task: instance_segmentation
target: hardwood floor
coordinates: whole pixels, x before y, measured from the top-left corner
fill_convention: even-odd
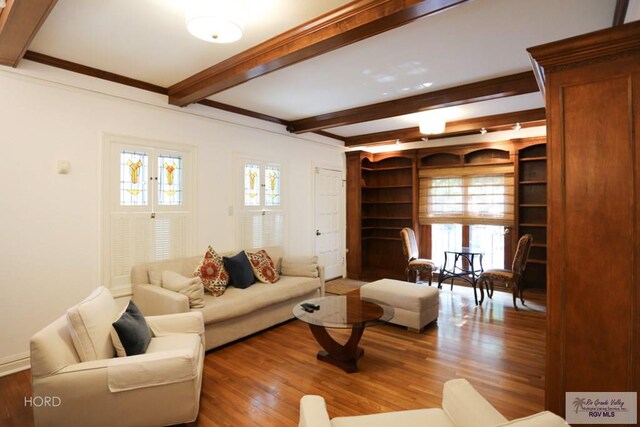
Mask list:
[[[200,412],[197,426],[298,426],[299,399],[305,394],[317,394],[324,397],[331,417],[441,406],[443,382],[460,377],[467,378],[493,405],[509,419],[525,416],[542,410],[544,401],[545,323],[544,294],[525,293],[527,307],[518,311],[513,310],[510,293],[496,292],[493,298],[476,309],[470,288],[455,286],[452,292],[447,285],[440,293],[440,314],[437,324],[431,325],[420,335],[397,326],[385,325],[366,329],[360,344],[365,350],[358,373],[348,374],[333,366],[317,360],[315,356],[319,348],[305,323],[294,320],[206,354]],[[24,397],[31,394],[29,371],[0,378],[0,426],[28,426],[33,424],[30,410],[24,407]],[[347,331],[337,331],[336,337],[347,337]]]

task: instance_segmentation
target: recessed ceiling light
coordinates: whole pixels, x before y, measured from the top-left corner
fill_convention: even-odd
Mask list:
[[[426,83],[422,83],[422,85],[424,88],[428,88],[432,86],[433,84],[433,82],[424,82]]]

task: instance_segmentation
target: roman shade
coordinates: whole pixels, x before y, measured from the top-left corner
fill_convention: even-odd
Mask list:
[[[441,223],[454,223],[467,225],[476,224],[486,224],[508,226],[514,226],[514,168],[513,163],[508,164],[420,169],[419,174],[419,220],[422,225]]]

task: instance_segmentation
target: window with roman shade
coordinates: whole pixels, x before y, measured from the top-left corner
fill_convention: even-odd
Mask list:
[[[467,225],[480,224],[510,226],[514,226],[514,164],[501,164],[497,165],[436,168],[420,169],[419,174],[419,220],[421,225],[434,224],[453,223]]]

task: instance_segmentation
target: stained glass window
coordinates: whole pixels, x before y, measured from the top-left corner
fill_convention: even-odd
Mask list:
[[[275,166],[266,166],[265,169],[265,206],[279,206],[281,203],[280,180],[280,168]]]
[[[182,205],[183,188],[182,173],[182,159],[180,156],[160,155],[158,158],[158,204],[164,206],[178,206]]]
[[[143,206],[148,205],[148,158],[147,154],[143,152],[127,151],[122,151],[120,157],[120,202],[121,206]]]
[[[247,163],[244,167],[244,206],[260,206],[260,167],[259,165]]]

